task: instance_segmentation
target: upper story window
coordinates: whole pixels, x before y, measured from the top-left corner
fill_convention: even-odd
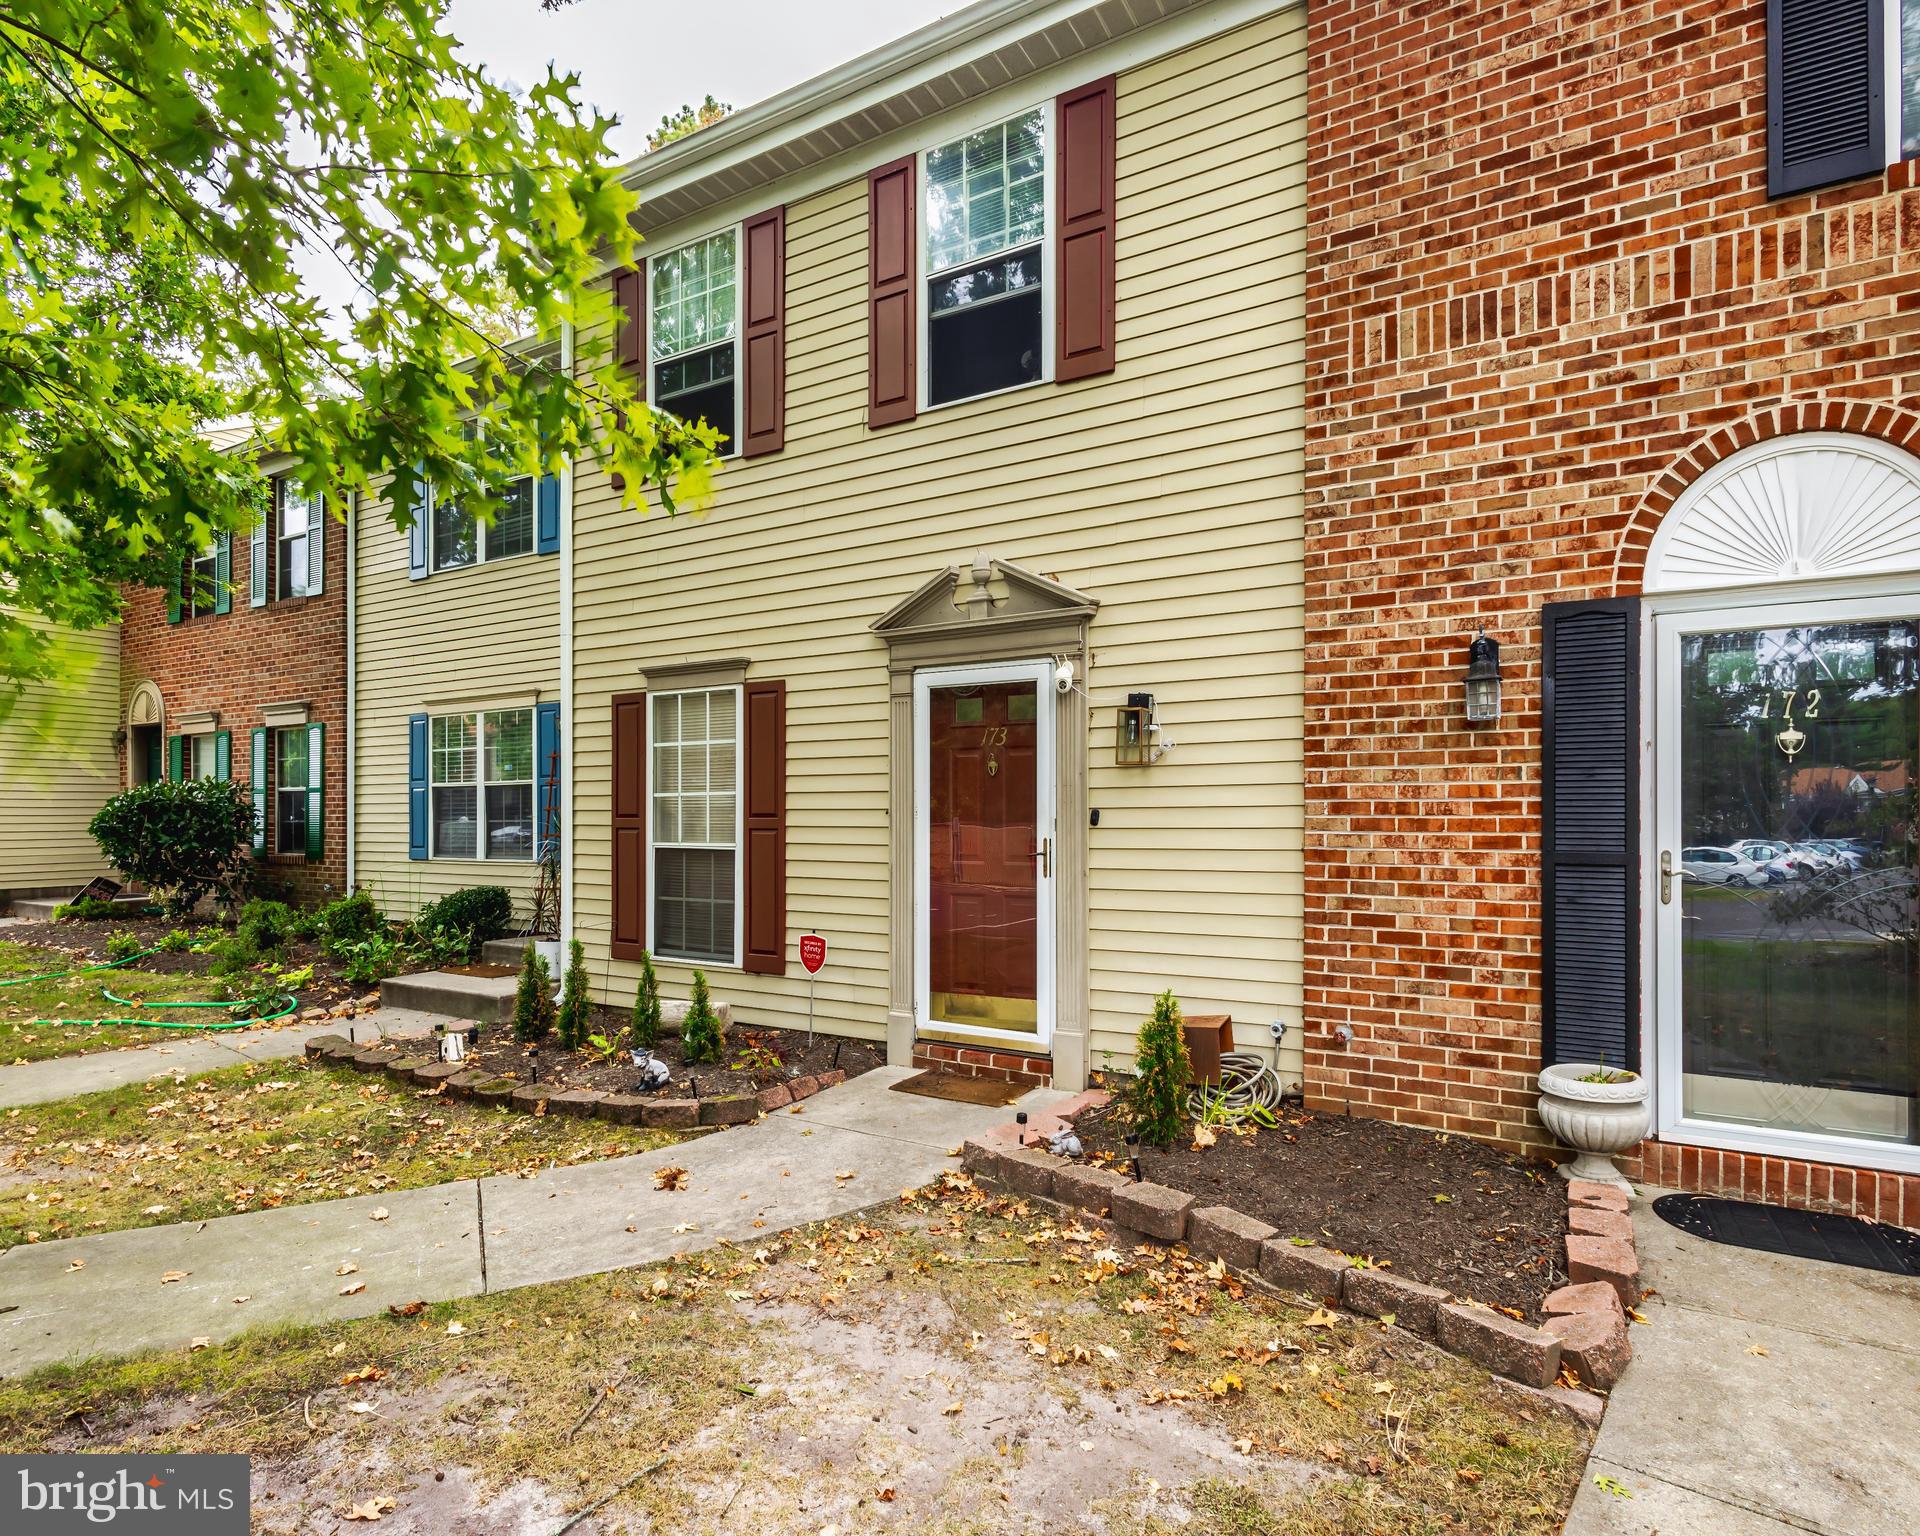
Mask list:
[[[291,477],[278,477],[273,481],[275,544],[273,553],[275,570],[274,597],[280,599],[317,595],[322,589],[323,542],[320,527],[324,512],[324,497],[306,493]]]
[[[1920,0],[1767,0],[1768,195],[1788,196],[1879,173],[1887,166],[1920,154]]]
[[[1047,109],[1037,108],[923,153],[922,160],[926,302],[924,350],[926,403],[933,406],[1039,381],[1047,376],[1043,265],[1048,216]]]
[[[190,617],[228,611],[225,605],[219,601],[224,586],[223,573],[219,571],[221,539],[217,537],[193,555],[187,574],[187,588],[183,604]]]
[[[690,423],[704,420],[722,435],[722,456],[737,453],[738,390],[739,242],[737,230],[729,229],[649,260],[649,389],[652,404]]]
[[[500,493],[501,503],[490,523],[482,523],[475,514],[456,501],[433,498],[431,514],[432,570],[443,571],[530,553],[534,547],[534,485],[532,476],[519,476],[508,483]]]

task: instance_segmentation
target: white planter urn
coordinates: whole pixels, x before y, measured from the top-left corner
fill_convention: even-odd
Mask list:
[[[1595,1181],[1625,1188],[1628,1184],[1611,1159],[1646,1138],[1650,1128],[1647,1079],[1640,1074],[1605,1068],[1595,1063],[1565,1063],[1547,1067],[1538,1076],[1540,1119],[1557,1141],[1575,1151],[1576,1157],[1558,1168],[1563,1178]]]

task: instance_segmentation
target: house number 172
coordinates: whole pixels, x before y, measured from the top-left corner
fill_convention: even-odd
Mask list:
[[[1768,690],[1763,699],[1762,720],[1771,718],[1771,703],[1777,692],[1783,702],[1783,719],[1789,725],[1793,722],[1795,700],[1800,697],[1801,689],[1788,690]],[[1806,691],[1803,718],[1818,718],[1822,692],[1816,688]]]

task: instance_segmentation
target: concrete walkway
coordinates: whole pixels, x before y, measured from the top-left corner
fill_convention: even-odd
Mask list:
[[[142,1082],[163,1074],[197,1074],[248,1062],[301,1056],[306,1039],[323,1034],[343,1034],[352,1029],[357,1039],[370,1042],[382,1036],[416,1036],[430,1033],[439,1016],[386,1008],[356,1019],[203,1034],[175,1032],[152,1044],[0,1067],[0,1109],[48,1102]]]
[[[788,1228],[884,1202],[958,1164],[949,1151],[1015,1113],[888,1092],[910,1069],[885,1067],[815,1096],[800,1108],[654,1153],[555,1170],[532,1178],[492,1177],[421,1189],[12,1248],[0,1255],[0,1376],[16,1376],[53,1361],[151,1348],[186,1348],[195,1337],[219,1339],[265,1324],[354,1317],[418,1299],[446,1300],[642,1264],[728,1240],[748,1245]],[[689,1170],[682,1191],[655,1189],[653,1170],[671,1162]],[[1019,1100],[1019,1108],[1040,1110],[1064,1096],[1039,1088]],[[162,1283],[169,1271],[186,1271],[185,1279]],[[337,1273],[347,1262],[358,1266],[349,1279]]]
[[[1681,1233],[1651,1212],[1652,1189],[1633,1208],[1644,1282],[1658,1292],[1641,1306],[1651,1325],[1632,1329],[1636,1357],[1613,1396],[1565,1530],[1568,1536],[1857,1536],[1920,1532],[1920,1285],[1920,1281],[1705,1242]],[[1604,1491],[1595,1478],[1611,1478],[1632,1496]]]

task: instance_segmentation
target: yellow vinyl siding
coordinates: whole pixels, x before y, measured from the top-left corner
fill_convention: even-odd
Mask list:
[[[748,656],[751,678],[784,678],[788,690],[788,974],[772,978],[712,967],[713,986],[744,1021],[804,1025],[808,985],[793,950],[797,935],[816,928],[831,941],[816,1008],[821,1028],[879,1039],[886,1029],[890,930],[889,867],[887,651],[870,624],[939,570],[984,550],[1100,598],[1090,633],[1088,799],[1102,817],[1089,834],[1090,1066],[1123,1061],[1154,993],[1172,985],[1191,1013],[1231,1012],[1243,1041],[1264,1047],[1271,1018],[1298,1024],[1301,1002],[1305,13],[1295,7],[1117,77],[1117,372],[1071,385],[1044,384],[866,429],[866,160],[849,159],[843,182],[787,207],[786,449],[720,469],[714,509],[699,520],[625,510],[596,466],[582,463],[576,481],[575,926],[611,1002],[630,998],[636,967],[610,961],[610,695],[641,686],[646,663]],[[1152,691],[1176,750],[1147,770],[1113,764],[1114,710],[1132,690]],[[684,993],[691,969],[663,963],[668,990]],[[659,231],[654,250],[700,228]]]
[[[409,916],[427,902],[461,888],[497,884],[514,892],[517,915],[526,916],[538,878],[533,861],[408,859],[408,720],[413,713],[453,713],[476,708],[526,706],[559,698],[559,557],[530,554],[410,579],[406,531],[394,525],[387,501],[363,501],[356,524],[356,680],[354,761],[355,877],[390,915]]]
[[[25,687],[0,723],[0,890],[30,891],[42,887],[71,888],[110,871],[86,828],[94,814],[121,786],[114,737],[119,721],[119,630],[117,623],[81,633],[27,618],[29,625],[53,633],[59,680]]]

